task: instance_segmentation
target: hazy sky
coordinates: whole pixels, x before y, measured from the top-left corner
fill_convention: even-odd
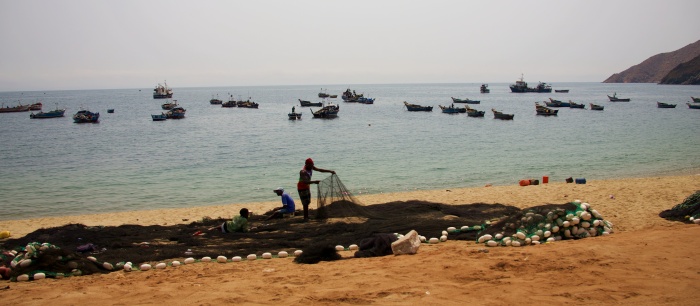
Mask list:
[[[700,0],[642,1],[638,0],[500,1],[496,0],[466,1],[311,1],[286,0],[276,1],[253,0],[239,1],[166,1],[96,0],[74,1],[0,0],[0,91],[76,89],[149,88],[166,79],[171,87],[269,85],[315,85],[319,84],[513,82],[523,73],[528,82],[599,82],[658,53],[673,51],[700,39]]]

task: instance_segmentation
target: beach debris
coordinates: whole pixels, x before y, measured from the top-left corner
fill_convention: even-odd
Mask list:
[[[421,240],[418,234],[415,230],[411,230],[411,231],[401,238],[391,243],[391,249],[394,255],[415,254],[417,253],[419,248],[421,244]]]

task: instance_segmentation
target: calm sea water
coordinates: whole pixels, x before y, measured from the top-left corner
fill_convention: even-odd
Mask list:
[[[316,94],[323,88],[330,94],[341,94],[348,86],[306,86],[174,88],[174,99],[188,110],[186,119],[153,122],[149,115],[161,113],[162,100],[152,99],[152,87],[140,89],[27,92],[0,92],[0,102],[9,105],[43,102],[45,111],[59,107],[68,109],[64,118],[39,120],[29,118],[29,113],[0,113],[0,207],[2,220],[49,216],[198,206],[278,200],[272,189],[282,186],[296,197],[295,184],[305,159],[312,156],[318,167],[335,170],[345,185],[356,195],[413,190],[516,184],[521,179],[549,176],[551,181],[563,181],[566,177],[597,179],[687,173],[700,169],[700,110],[691,110],[684,104],[693,96],[700,96],[700,87],[644,84],[553,83],[554,89],[570,89],[570,93],[511,93],[507,83],[490,84],[490,94],[479,94],[479,84],[455,84],[351,85],[352,89],[376,99],[373,106],[332,100],[341,106],[338,119],[313,119],[309,108],[298,107],[298,99],[320,101]],[[534,102],[550,98],[605,105],[604,112],[563,108],[556,117],[535,116]],[[441,113],[437,105],[451,105],[451,97],[481,100],[474,108],[487,111],[486,118],[469,118],[465,114],[451,115]],[[229,94],[259,102],[260,109],[223,108],[208,104],[214,94],[227,101]],[[102,114],[98,124],[75,124],[70,117],[82,107]],[[436,107],[431,113],[405,111],[403,101]],[[494,120],[490,108],[516,114],[513,121]],[[287,114],[295,104],[304,115],[301,121],[288,121]],[[606,93],[631,98],[632,102],[607,102]],[[679,103],[676,109],[657,109],[656,101]],[[326,173],[315,173],[314,179],[325,179]]]

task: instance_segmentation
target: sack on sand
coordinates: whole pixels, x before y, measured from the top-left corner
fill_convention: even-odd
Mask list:
[[[412,254],[416,254],[421,244],[421,242],[418,234],[415,230],[411,230],[409,233],[395,241],[391,245],[392,251],[394,255]]]

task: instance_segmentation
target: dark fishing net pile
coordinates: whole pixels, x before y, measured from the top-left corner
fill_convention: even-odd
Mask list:
[[[116,267],[125,262],[132,262],[135,269],[142,263],[152,263],[181,261],[189,257],[195,258],[225,256],[230,260],[234,255],[244,258],[253,253],[259,257],[266,252],[276,254],[282,250],[292,254],[297,250],[312,253],[311,246],[319,246],[319,258],[333,258],[333,254],[326,252],[328,246],[359,244],[363,239],[384,233],[406,234],[413,229],[426,238],[440,237],[442,232],[450,228],[457,228],[448,235],[450,240],[474,241],[481,236],[504,226],[525,227],[529,231],[539,227],[534,220],[526,224],[514,222],[528,216],[528,212],[513,206],[481,203],[463,204],[445,204],[413,200],[392,202],[365,206],[354,198],[334,174],[319,185],[318,208],[309,212],[317,217],[305,223],[299,212],[296,217],[266,220],[266,215],[256,213],[249,219],[252,229],[246,233],[224,233],[206,230],[230,219],[204,217],[188,224],[142,226],[129,224],[118,226],[87,226],[80,224],[70,224],[58,227],[40,229],[20,238],[11,238],[0,241],[0,250],[20,250],[32,242],[49,243],[66,252],[63,256],[79,260],[94,257],[96,263],[111,263]],[[32,267],[41,267],[41,271],[59,271],[62,264],[48,258],[34,261]],[[551,210],[571,204],[541,208],[538,214],[548,218],[546,209]],[[236,215],[241,206],[235,206],[231,212],[231,216]],[[575,214],[579,211],[572,208],[563,210]],[[22,273],[32,273],[29,267]]]
[[[689,196],[681,203],[676,205],[672,208],[668,210],[662,211],[659,216],[666,219],[674,221],[681,221],[683,222],[700,224],[700,191],[696,191],[695,193]]]

